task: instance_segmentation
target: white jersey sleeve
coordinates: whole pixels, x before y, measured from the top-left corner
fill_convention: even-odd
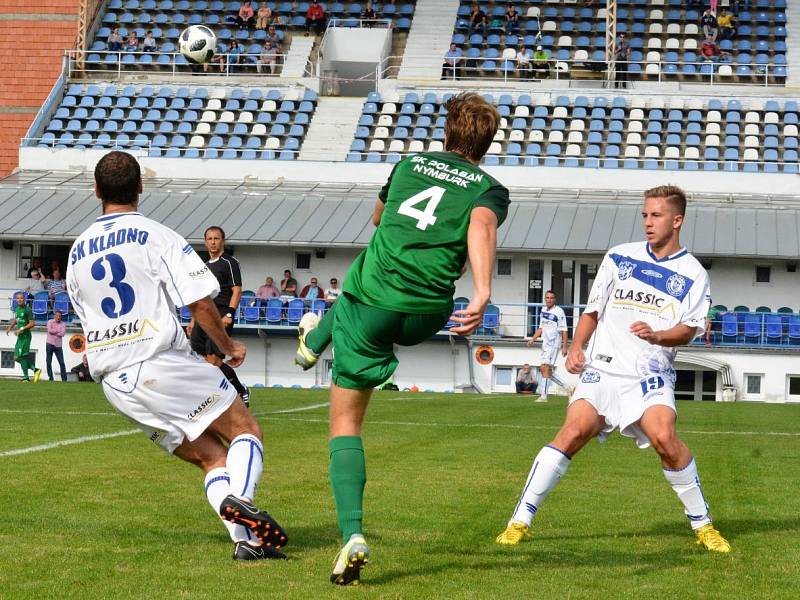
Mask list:
[[[206,297],[214,298],[220,291],[218,280],[183,237],[171,230],[165,228],[164,234],[161,240],[162,245],[159,259],[156,264],[160,279],[174,305],[178,307],[186,306]]]
[[[682,310],[680,317],[680,323],[695,328],[695,339],[703,335],[705,331],[706,319],[710,308],[711,300],[710,285],[707,273],[703,271],[702,276],[697,279],[685,298],[681,306]]]
[[[599,318],[603,313],[611,292],[614,282],[614,274],[616,267],[608,252],[604,257],[599,267],[589,295],[588,301],[584,311],[589,313],[596,312]]]
[[[557,323],[557,331],[560,332],[568,331],[566,315],[562,307],[556,307],[557,311],[558,318]]]

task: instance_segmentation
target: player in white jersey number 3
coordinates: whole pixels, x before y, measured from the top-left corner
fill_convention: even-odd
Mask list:
[[[188,306],[195,320],[236,367],[245,359],[245,346],[228,337],[212,298],[220,291],[218,281],[188,243],[176,232],[136,212],[142,187],[140,167],[133,156],[117,151],[106,154],[95,167],[95,191],[102,202],[103,214],[80,235],[70,250],[67,287],[86,336],[88,364],[93,378],[101,383],[107,399],[118,411],[137,424],[156,445],[205,471],[205,492],[215,513],[223,518],[234,543],[233,559],[286,558],[279,548],[287,543],[286,534],[270,515],[253,505],[254,493],[263,469],[262,430],[219,368],[193,354],[176,315],[176,306]]]
[[[661,186],[646,191],[642,215],[647,242],[625,243],[608,251],[598,271],[585,311],[581,317],[566,362],[567,370],[580,376],[568,408],[564,424],[551,443],[543,447],[535,458],[520,499],[506,528],[496,539],[499,544],[516,544],[528,537],[532,519],[549,493],[565,473],[573,457],[594,437],[603,440],[617,427],[624,436],[633,437],[640,449],[652,445],[660,457],[665,477],[681,501],[699,544],[711,551],[730,552],[730,545],[712,525],[695,461],[689,449],[677,436],[674,391],[675,374],[672,365],[678,347],[703,334],[710,298],[708,275],[699,262],[680,245],[679,234],[685,215],[686,200],[683,191],[674,186]]]

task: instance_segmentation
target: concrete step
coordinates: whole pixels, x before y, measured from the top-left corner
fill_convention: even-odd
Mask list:
[[[459,0],[418,0],[398,77],[399,80],[440,80],[442,61],[451,39],[459,5]]]
[[[301,160],[319,160],[342,161],[346,158],[350,143],[354,136],[364,103],[363,98],[336,97],[320,97],[298,157]]]

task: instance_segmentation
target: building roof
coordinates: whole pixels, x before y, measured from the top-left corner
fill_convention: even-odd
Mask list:
[[[147,179],[139,207],[142,213],[174,229],[192,243],[202,242],[204,229],[211,224],[221,225],[226,232],[227,241],[234,245],[267,245],[325,247],[361,247],[367,244],[374,229],[370,221],[379,188],[373,185],[274,182]],[[511,189],[512,202],[508,216],[498,233],[498,248],[502,251],[529,251],[577,254],[601,254],[615,244],[644,239],[640,221],[641,194],[627,192],[530,189]],[[682,232],[682,242],[698,256],[728,256],[795,259],[800,253],[800,197],[719,195],[693,195]],[[46,240],[52,242],[72,242],[100,213],[99,201],[94,195],[91,174],[23,171],[0,180],[0,238],[12,240]]]

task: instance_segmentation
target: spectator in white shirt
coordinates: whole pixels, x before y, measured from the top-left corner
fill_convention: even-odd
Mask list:
[[[335,278],[330,278],[330,287],[325,290],[325,299],[326,303],[331,304],[336,301],[343,291],[338,286],[338,280]]]

